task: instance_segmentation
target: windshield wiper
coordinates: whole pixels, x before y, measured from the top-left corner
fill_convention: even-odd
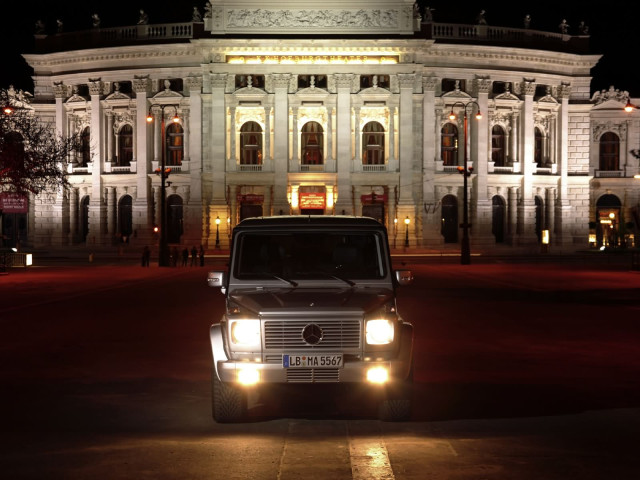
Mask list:
[[[334,274],[323,270],[316,270],[318,271],[304,272],[311,275],[318,274],[322,274],[334,279],[337,280],[341,281],[347,284],[352,287],[356,285],[356,283],[351,280]]]

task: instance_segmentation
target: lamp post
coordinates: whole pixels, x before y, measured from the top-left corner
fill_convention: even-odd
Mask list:
[[[397,231],[398,217],[394,218],[394,240],[393,244],[394,250],[396,247]]]
[[[461,249],[461,264],[466,265],[471,264],[470,254],[469,231],[470,226],[468,211],[468,178],[471,174],[474,168],[468,166],[468,150],[467,146],[468,140],[468,120],[467,107],[475,105],[477,108],[476,119],[481,119],[482,117],[478,103],[474,101],[467,102],[469,103],[456,102],[452,105],[449,117],[451,120],[455,120],[456,116],[454,112],[454,107],[458,104],[462,106],[464,115],[463,119],[464,131],[464,162],[463,166],[458,166],[458,172],[463,175],[463,215]]]
[[[408,229],[409,229],[410,220],[409,216],[407,216],[404,221],[405,225],[406,225],[405,238],[405,248],[408,247],[409,247],[409,233]]]
[[[166,180],[171,173],[171,169],[166,167],[166,146],[165,108],[173,108],[175,112],[172,122],[179,123],[179,118],[177,114],[179,105],[175,104],[157,104],[150,106],[147,118],[147,123],[153,123],[153,111],[160,112],[161,120],[161,138],[162,142],[161,153],[161,163],[160,168],[155,171],[161,178],[160,211],[160,229],[159,252],[159,258],[158,262],[159,266],[170,266],[167,229],[166,192]]]
[[[216,233],[215,248],[218,249],[220,248],[219,227],[221,221],[218,215],[215,220],[216,226]]]

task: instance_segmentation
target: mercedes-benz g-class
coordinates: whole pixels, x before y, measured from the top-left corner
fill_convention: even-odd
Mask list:
[[[364,217],[334,216],[276,216],[243,220],[233,230],[228,270],[208,272],[208,284],[221,289],[226,298],[226,310],[220,321],[210,327],[210,338],[213,355],[212,387],[212,413],[216,422],[232,422],[242,420],[247,412],[247,393],[249,388],[266,388],[274,384],[329,384],[348,383],[366,385],[381,392],[378,417],[384,420],[406,419],[411,411],[413,326],[400,317],[396,303],[396,286],[410,283],[413,279],[410,270],[393,271],[386,228],[376,220]]]

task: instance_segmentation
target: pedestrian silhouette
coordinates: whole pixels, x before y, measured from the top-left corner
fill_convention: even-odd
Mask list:
[[[149,247],[145,245],[142,255],[142,266],[145,267],[149,267],[150,259],[150,251]]]
[[[200,262],[200,266],[202,267],[204,266],[204,262],[205,252],[203,245],[200,245],[199,256]]]
[[[189,251],[187,247],[185,247],[182,252],[182,266],[185,267],[188,265]]]
[[[191,266],[197,266],[198,255],[198,251],[196,247],[194,245],[191,250]]]

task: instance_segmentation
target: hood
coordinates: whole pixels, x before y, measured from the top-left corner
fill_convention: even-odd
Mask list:
[[[311,313],[324,311],[347,310],[364,313],[378,308],[393,298],[393,293],[390,289],[380,288],[299,288],[293,289],[287,288],[265,290],[247,289],[234,290],[228,297],[242,308],[261,314],[271,314],[281,312],[295,311],[301,313]]]

